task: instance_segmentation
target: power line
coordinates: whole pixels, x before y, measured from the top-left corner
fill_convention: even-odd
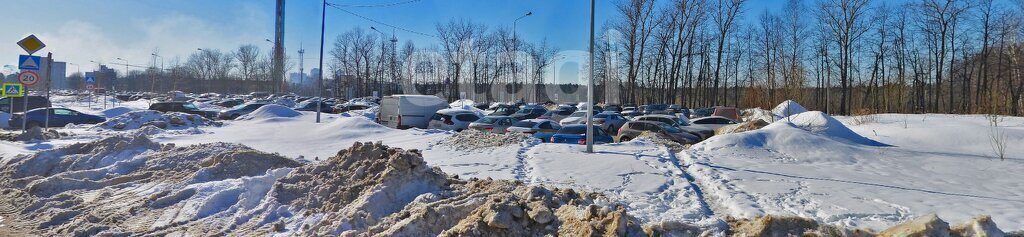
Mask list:
[[[421,35],[431,37],[437,37],[437,36],[429,34],[411,30],[393,25],[381,22],[361,15],[355,13],[342,8],[338,5],[333,4],[328,2],[327,5],[335,8],[349,14],[363,19],[369,21],[396,29],[407,32]]]
[[[338,7],[387,7],[401,5],[417,2],[421,1],[419,0],[411,0],[407,1],[399,2],[383,4],[371,5],[345,5],[331,4]]]

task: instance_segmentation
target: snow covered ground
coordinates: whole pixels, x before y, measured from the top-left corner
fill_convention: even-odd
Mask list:
[[[184,129],[97,129],[90,126],[70,126],[58,129],[74,135],[60,139],[27,143],[0,141],[0,165],[17,155],[32,154],[81,142],[95,141],[117,134],[145,133],[154,142],[179,146],[221,142],[242,144],[256,150],[273,153],[305,163],[318,163],[359,141],[379,141],[389,146],[420,150],[427,164],[462,178],[502,179],[552,187],[601,192],[617,201],[631,215],[645,222],[676,221],[695,224],[704,228],[722,230],[726,217],[753,217],[768,214],[794,215],[853,228],[865,227],[879,230],[921,215],[935,213],[952,223],[961,223],[980,213],[990,215],[1003,230],[1024,230],[1024,178],[1024,147],[1015,144],[1024,144],[1024,118],[1002,117],[997,130],[1007,138],[1006,160],[992,158],[990,117],[978,115],[919,115],[885,114],[868,117],[833,117],[814,111],[797,114],[758,130],[718,136],[675,154],[654,143],[641,140],[618,144],[598,145],[594,154],[586,154],[580,145],[550,144],[528,141],[478,149],[463,149],[438,144],[453,136],[452,132],[419,129],[395,130],[373,123],[371,113],[356,111],[340,114],[323,114],[318,125],[314,113],[292,111],[276,106],[246,119],[225,121],[220,126],[197,126]],[[92,106],[73,98],[55,98],[55,104],[111,118],[147,108],[148,101],[126,102],[103,109],[94,102]],[[267,173],[242,182],[255,182],[261,179],[273,179],[284,173]],[[194,183],[195,188],[217,188],[225,182]]]

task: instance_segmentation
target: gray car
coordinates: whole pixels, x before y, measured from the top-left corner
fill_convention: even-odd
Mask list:
[[[691,124],[686,121],[686,119],[675,116],[669,115],[646,115],[633,118],[634,121],[654,121],[669,124],[681,130],[688,132],[697,136],[702,140],[709,138],[715,134],[715,130],[700,126],[691,126]]]
[[[507,128],[513,125],[517,120],[509,116],[486,116],[474,122],[469,124],[468,128],[483,131],[495,133],[505,133]]]
[[[718,116],[709,116],[692,120],[691,122],[695,127],[699,127],[714,130],[729,125],[736,124],[735,121],[726,117]]]
[[[699,142],[699,138],[696,136],[687,132],[680,130],[674,126],[665,123],[653,121],[630,121],[623,126],[618,132],[617,141],[622,142],[631,140],[639,136],[645,131],[662,135],[680,144],[694,144]]]
[[[248,114],[267,104],[265,103],[246,103],[248,104],[243,104],[232,107],[233,108],[223,110],[219,112],[218,117],[220,119],[227,119],[232,120],[237,118],[243,115]]]

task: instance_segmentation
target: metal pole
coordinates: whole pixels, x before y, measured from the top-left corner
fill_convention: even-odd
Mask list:
[[[50,101],[50,91],[52,80],[52,70],[53,64],[52,52],[48,52],[47,57],[47,67],[46,76],[47,80],[46,89],[46,95],[47,101]],[[45,117],[44,124],[44,129],[49,129],[49,117],[50,109],[52,104],[48,103],[46,109],[44,117]]]
[[[320,123],[321,119],[321,110],[320,106],[322,102],[323,98],[322,99],[323,75],[324,74],[323,69],[324,36],[325,26],[325,13],[327,4],[326,0],[323,1],[322,10],[321,35],[320,43],[319,62],[318,84],[317,89],[317,94],[321,99],[321,103],[317,103],[316,123]]]
[[[28,116],[27,112],[28,112],[27,108],[28,102],[27,102],[29,94],[29,89],[27,85],[23,86],[24,94],[25,95],[21,97],[23,101],[23,106],[22,127],[22,131],[25,132],[27,131],[27,122]]]
[[[588,98],[588,110],[586,114],[586,153],[593,153],[593,132],[592,123],[594,107],[593,94],[594,80],[594,27],[595,5],[595,0],[591,0],[590,34],[589,50],[590,52],[590,63],[589,68],[590,74],[588,80],[587,94]]]

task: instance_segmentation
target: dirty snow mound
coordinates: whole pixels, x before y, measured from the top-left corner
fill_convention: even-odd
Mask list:
[[[522,133],[495,133],[487,132],[471,129],[467,129],[450,136],[439,142],[439,145],[453,148],[457,150],[473,150],[493,148],[517,144],[524,142],[540,142],[540,141]]]
[[[740,112],[743,121],[751,121],[762,120],[770,123],[775,121],[781,118],[776,115],[771,111],[758,108],[752,108],[748,109],[745,109]]]
[[[760,119],[755,120],[750,120],[737,124],[730,125],[724,126],[715,130],[715,134],[719,135],[733,133],[737,133],[760,129],[770,124],[764,120]]]
[[[100,112],[104,117],[111,118],[119,116],[130,112],[138,110],[136,109],[125,107],[115,107],[113,108],[107,109]]]
[[[273,104],[268,104],[259,108],[248,114],[239,117],[237,120],[245,120],[262,119],[284,117],[296,117],[302,114],[290,108],[281,105]]]
[[[786,100],[778,105],[772,109],[772,114],[773,112],[776,116],[783,117],[787,117],[808,111],[807,109],[798,103],[792,100]]]
[[[671,153],[677,153],[687,148],[687,146],[678,143],[663,135],[658,133],[653,133],[648,131],[644,131],[633,140],[638,140],[649,141],[655,144],[661,145],[667,147]]]
[[[4,133],[0,134],[0,140],[28,142],[33,141],[44,141],[52,139],[57,139],[65,136],[69,136],[70,134],[62,132],[52,129],[47,129],[45,130],[39,127],[32,127],[34,128],[27,129],[27,131],[23,133],[11,132],[13,133]]]
[[[525,185],[516,181],[462,180],[450,177],[439,170],[426,165],[418,151],[392,148],[376,143],[359,143],[322,162],[303,165],[277,155],[258,152],[242,145],[217,143],[179,147],[154,143],[144,136],[113,136],[92,142],[78,144],[13,159],[0,169],[0,210],[12,210],[14,220],[4,223],[17,223],[17,228],[31,230],[40,235],[112,236],[158,235],[208,236],[213,235],[262,236],[275,234],[297,236],[414,236],[459,235],[494,236],[593,235],[646,236],[639,222],[603,195]],[[664,233],[675,233],[679,230],[653,228]]]
[[[106,121],[95,126],[94,129],[125,130],[137,129],[145,126],[150,125],[163,129],[182,129],[193,128],[203,126],[219,126],[220,122],[210,120],[198,115],[175,112],[164,113],[152,110],[141,110],[130,112],[111,118]]]

